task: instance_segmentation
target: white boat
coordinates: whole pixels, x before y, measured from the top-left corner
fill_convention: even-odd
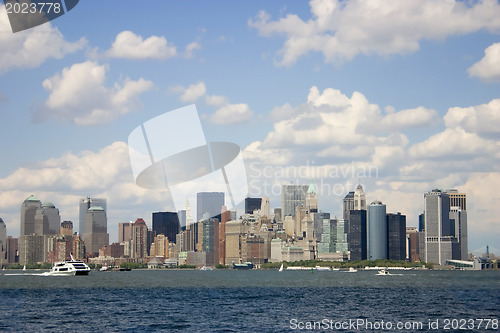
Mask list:
[[[331,268],[329,267],[316,266],[314,269],[318,271],[331,271]]]
[[[99,270],[100,271],[106,271],[110,268],[106,265],[108,264],[104,264]]]
[[[384,269],[381,270],[380,269],[377,275],[391,275],[388,270]]]
[[[280,269],[279,267],[279,272],[282,272],[284,270],[284,266],[282,263]]]
[[[70,253],[71,260],[69,261],[65,261],[66,264],[71,265],[76,269],[76,275],[88,275],[90,271],[90,270],[89,266],[84,263],[83,261],[79,260],[75,260],[71,254]]]
[[[26,271],[26,265],[23,266],[23,271]]]
[[[349,270],[343,271],[346,272],[351,272],[349,273],[357,272],[357,270],[352,267],[349,267]]]
[[[72,276],[76,275],[76,271],[78,271],[70,264],[65,263],[67,262],[56,262],[53,266],[51,270],[49,272],[45,272],[37,275],[42,276]]]
[[[205,271],[209,271],[213,270],[213,267],[208,266],[204,266],[200,268],[200,270]]]

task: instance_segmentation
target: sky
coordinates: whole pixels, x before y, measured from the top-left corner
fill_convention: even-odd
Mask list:
[[[387,212],[401,212],[407,216],[407,226],[417,226],[426,191],[454,188],[467,194],[469,251],[485,247],[500,249],[500,92],[500,3],[494,0],[476,1],[429,0],[345,1],[326,0],[300,1],[110,1],[84,0],[66,14],[50,22],[22,32],[12,33],[4,5],[0,9],[0,217],[6,222],[8,235],[19,236],[21,203],[32,194],[44,202],[52,202],[60,211],[62,220],[72,220],[78,231],[78,201],[86,196],[108,199],[108,230],[111,242],[117,240],[118,223],[143,218],[151,227],[151,212],[175,210],[169,189],[146,189],[136,184],[129,157],[128,136],[143,123],[166,112],[196,104],[206,142],[232,142],[242,149],[250,196],[270,196],[272,208],[279,207],[281,184],[316,184],[320,210],[341,218],[342,198],[361,182],[369,203],[378,199],[387,205]],[[178,144],[174,138],[165,141],[167,148]]]

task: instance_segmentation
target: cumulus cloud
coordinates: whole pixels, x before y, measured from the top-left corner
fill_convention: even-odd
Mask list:
[[[24,31],[12,34],[5,7],[6,6],[0,5],[0,74],[4,73],[15,68],[33,68],[38,66],[50,58],[61,59],[66,55],[80,50],[86,46],[87,42],[84,37],[75,42],[67,42],[60,31],[49,23]]]
[[[238,104],[227,104],[218,109],[215,113],[210,116],[210,121],[215,124],[220,125],[225,125],[239,123],[247,121],[253,116],[253,112],[247,104],[242,103]]]
[[[177,55],[177,48],[172,44],[167,42],[166,37],[152,36],[145,39],[141,36],[136,34],[131,31],[122,31],[117,35],[115,40],[112,44],[112,47],[107,51],[105,53],[108,57],[134,59],[155,59],[164,60],[173,57]]]
[[[290,66],[302,56],[312,51],[323,53],[326,62],[338,63],[349,60],[359,54],[369,54],[386,55],[411,53],[419,49],[421,40],[440,40],[452,35],[471,33],[483,29],[495,32],[500,31],[500,4],[494,0],[486,0],[471,4],[460,1],[419,0],[401,1],[396,0],[379,2],[357,0],[345,2],[338,0],[311,0],[310,5],[312,17],[304,20],[294,13],[273,21],[267,12],[261,10],[255,18],[248,21],[249,26],[257,29],[262,36],[285,35],[285,41],[280,53],[279,65]]]
[[[65,68],[59,73],[43,81],[42,86],[51,94],[36,113],[34,119],[40,121],[53,117],[80,125],[91,125],[111,122],[119,116],[130,112],[140,106],[139,97],[143,92],[150,90],[153,86],[152,82],[141,78],[137,81],[133,81],[127,78],[121,84],[116,83],[111,87],[105,87],[106,74],[108,67],[92,61],[86,61]]]
[[[184,56],[185,58],[189,59],[193,57],[195,52],[201,49],[201,45],[200,43],[195,41],[188,44],[185,49]]]
[[[487,137],[496,137],[497,139],[500,134],[500,99],[494,99],[487,104],[483,104],[464,108],[458,107],[450,108],[444,117],[445,125],[449,128],[461,127],[469,132],[478,133]]]
[[[485,49],[485,56],[478,62],[471,66],[468,70],[469,76],[473,77],[477,77],[485,81],[500,81],[500,43],[495,43]]]
[[[186,102],[193,103],[197,101],[198,99],[206,94],[206,86],[203,81],[197,82],[199,83],[189,85],[188,87],[178,86],[171,88],[170,90],[175,93],[179,93],[181,97],[179,97],[181,101]]]

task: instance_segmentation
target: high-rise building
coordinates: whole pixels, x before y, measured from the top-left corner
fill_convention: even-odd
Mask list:
[[[23,203],[21,207],[21,216],[20,235],[31,235],[35,233],[35,216],[36,212],[41,206],[41,201],[32,195],[26,199]]]
[[[306,194],[309,188],[309,185],[282,185],[281,202],[282,214],[281,216],[283,220],[286,216],[290,216],[295,217],[296,207],[301,205],[304,206],[306,205]]]
[[[118,242],[121,243],[126,242],[130,242],[132,239],[132,232],[133,222],[127,222],[123,223],[119,223],[118,228],[119,228],[118,235]]]
[[[333,231],[335,235],[335,252],[338,252],[347,254],[347,253],[349,249],[348,242],[347,225],[347,221],[343,219],[336,219],[335,225],[334,223]]]
[[[354,193],[354,210],[365,210],[367,209],[366,200],[365,194],[363,188],[361,184],[359,184],[356,189]]]
[[[423,232],[425,229],[425,212],[419,214],[419,218],[418,229],[419,232]]]
[[[46,247],[45,247],[47,239],[50,236],[44,235],[38,235],[32,234],[30,235],[21,235],[19,238],[19,261],[20,265],[28,265],[46,262],[47,256],[46,257],[47,252],[45,251]]]
[[[336,220],[332,220],[326,217],[323,221],[323,229],[322,231],[321,240],[318,245],[318,254],[329,253],[335,253],[336,234],[334,232],[334,225],[336,222]]]
[[[306,196],[306,201],[305,205],[309,212],[314,213],[318,212],[318,200],[316,187],[314,185],[311,180],[311,182],[307,191]]]
[[[63,221],[61,224],[59,233],[64,236],[73,236],[73,223],[70,221]]]
[[[467,211],[458,206],[453,208],[453,205],[450,209],[450,214],[449,216],[451,225],[451,236],[454,236],[456,238],[459,245],[459,257],[456,259],[463,260],[468,260],[468,248],[467,215]]]
[[[35,222],[35,228],[34,233],[38,235],[52,235],[59,234],[60,229],[61,219],[58,209],[53,204],[49,202],[45,202],[36,211],[34,220]]]
[[[387,214],[387,259],[394,260],[406,260],[406,216],[398,212],[397,214]]]
[[[434,190],[424,194],[425,220],[425,247],[424,251],[425,255],[424,261],[426,262],[444,265],[447,260],[459,258],[459,246],[456,238],[451,235],[449,215],[450,209],[450,202],[449,195],[439,190]]]
[[[255,210],[261,210],[262,198],[252,198],[248,197],[246,198],[245,199],[245,214],[253,214]]]
[[[417,262],[420,261],[419,252],[419,241],[418,236],[419,232],[418,232],[416,227],[406,227],[406,260],[413,262]]]
[[[186,210],[180,210],[176,213],[178,214],[178,218],[180,226],[180,230],[185,229],[186,227]]]
[[[107,200],[103,198],[92,198],[88,197],[80,200],[79,207],[79,233],[81,234],[85,233],[89,233],[93,226],[86,224],[86,215],[89,208],[94,207],[101,207],[107,214]]]
[[[344,197],[343,202],[343,219],[347,221],[349,220],[350,212],[352,210],[354,210],[354,191],[351,191]]]
[[[156,212],[152,214],[152,230],[156,232],[157,235],[163,234],[168,238],[169,242],[174,243],[176,242],[176,236],[180,230],[180,225],[178,215],[176,212]]]
[[[231,220],[230,211],[228,211],[226,206],[223,206],[222,210],[221,211],[221,222],[219,225],[219,264],[225,265],[226,251],[226,223]]]
[[[363,260],[367,259],[367,217],[366,210],[351,210],[350,213],[348,240],[350,255],[350,260],[354,261]]]
[[[210,218],[202,221],[203,235],[203,243],[202,248],[206,255],[206,265],[214,266],[219,263],[219,220],[214,218]]]
[[[263,197],[262,199],[261,206],[260,211],[261,209],[261,216],[265,216],[266,217],[271,218],[270,211],[270,202],[269,197]]]
[[[7,242],[6,225],[2,218],[0,218],[0,266],[6,263],[7,263]]]
[[[98,253],[99,249],[105,245],[109,245],[109,235],[107,232],[107,220],[106,213],[103,207],[97,206],[92,206],[87,209],[85,216],[84,228],[85,232],[80,234],[81,238],[85,243],[86,253],[89,254],[94,254]]]
[[[148,236],[148,230],[147,226],[145,222],[142,218],[138,218],[135,222],[132,229],[133,234],[132,239],[132,258],[136,259],[147,258],[148,248],[147,240]]]
[[[466,211],[467,209],[467,205],[466,194],[464,193],[459,193],[457,189],[448,189],[443,192],[449,195],[450,200],[450,207],[460,207],[461,211]]]
[[[387,248],[388,244],[387,239],[387,226],[386,209],[386,205],[379,201],[373,201],[368,207],[368,259],[372,260],[383,259],[387,259]]]
[[[169,239],[163,234],[158,234],[154,239],[154,244],[153,242],[152,248],[150,252],[151,256],[167,258],[169,257],[168,255]]]
[[[197,220],[194,222],[199,222],[203,217],[204,213],[208,213],[210,217],[214,217],[220,214],[222,206],[224,206],[224,192],[201,192],[197,194]]]
[[[18,254],[19,254],[18,249],[18,238],[14,238],[11,236],[7,236],[6,245],[6,255],[7,263],[16,263],[19,261]]]

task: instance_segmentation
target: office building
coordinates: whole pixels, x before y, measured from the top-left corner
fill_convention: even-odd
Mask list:
[[[261,210],[262,198],[251,198],[247,197],[249,198],[245,198],[245,214],[254,214],[255,209],[256,210]]]
[[[199,222],[203,217],[204,214],[208,213],[210,218],[215,217],[220,214],[222,206],[226,205],[225,204],[224,193],[222,192],[201,192],[197,194],[197,220],[194,222]]]
[[[221,221],[219,225],[219,264],[224,265],[225,265],[226,251],[226,223],[231,220],[230,211],[228,211],[226,206],[223,206],[222,210],[221,211]]]
[[[18,248],[18,238],[14,238],[11,236],[7,236],[6,245],[6,257],[7,263],[17,263],[19,260],[18,253],[19,255]]]
[[[170,242],[175,243],[176,241],[176,236],[180,230],[180,224],[178,216],[178,213],[174,212],[156,212],[152,214],[152,230],[158,235],[162,234],[166,236]]]
[[[348,240],[350,255],[350,260],[354,261],[363,260],[367,259],[367,217],[366,210],[351,210],[349,215],[350,215],[349,227]]]
[[[6,263],[7,263],[7,238],[6,225],[2,218],[0,218],[0,266]]]
[[[106,215],[107,212],[107,200],[103,198],[92,198],[88,197],[80,200],[79,207],[79,233],[81,234],[85,233],[89,233],[93,226],[86,223],[86,215],[88,210],[92,207],[98,207],[102,208]]]
[[[107,217],[104,208],[99,206],[92,206],[87,209],[84,222],[85,228],[84,227],[85,232],[80,234],[82,240],[84,241],[87,254],[96,255],[98,254],[99,249],[105,245],[109,245],[109,235],[107,232]]]
[[[61,218],[58,210],[53,204],[49,202],[45,202],[36,210],[35,215],[34,222],[35,224],[34,229],[34,233],[38,235],[54,235],[59,234],[61,222]]]
[[[459,249],[459,256],[455,259],[462,260],[468,260],[468,250],[467,215],[467,211],[462,209],[459,205],[455,207],[451,206],[449,215],[450,223],[450,234],[455,237],[458,243]]]
[[[295,217],[296,209],[297,206],[306,206],[306,194],[309,188],[309,185],[282,185],[281,201],[281,205],[282,213],[281,218],[283,219],[287,216]]]
[[[387,214],[387,259],[394,260],[406,260],[406,216],[398,212],[397,214]]]
[[[118,228],[119,228],[118,235],[118,242],[121,243],[126,242],[130,242],[132,239],[132,232],[133,222],[127,222],[123,223],[119,223]]]
[[[367,209],[365,193],[361,184],[359,184],[356,189],[354,193],[354,210],[365,210]]]
[[[36,212],[41,206],[41,201],[32,195],[26,199],[23,203],[21,207],[21,216],[20,235],[31,235],[35,233],[35,216]]]
[[[351,191],[344,197],[343,202],[343,219],[347,221],[349,220],[350,212],[352,210],[354,210],[354,191]]]
[[[446,264],[446,260],[457,259],[459,256],[459,245],[455,237],[451,236],[451,232],[449,216],[450,212],[450,202],[449,195],[439,190],[434,190],[424,194],[425,220],[425,248],[424,250],[425,256],[423,260],[426,262],[442,265]]]
[[[29,265],[46,262],[47,258],[45,248],[46,250],[46,241],[49,236],[45,235],[38,235],[33,234],[29,235],[21,235],[19,238],[19,265]]]
[[[202,249],[206,254],[206,265],[214,266],[219,263],[219,220],[215,218],[209,218],[202,221],[203,236],[203,240]]]
[[[269,197],[263,197],[261,202],[261,206],[260,211],[261,209],[261,216],[269,218],[271,218],[270,211],[270,201]]]
[[[444,193],[448,194],[450,202],[450,207],[460,207],[461,211],[466,211],[467,209],[467,203],[466,194],[464,193],[459,193],[457,189],[448,189],[444,191]]]
[[[305,205],[309,212],[314,213],[318,212],[318,201],[317,192],[316,188],[312,182],[311,182],[307,191],[306,196],[306,201]]]
[[[387,239],[387,228],[386,205],[379,201],[373,201],[368,207],[368,259],[372,260],[383,259],[387,259],[387,248],[388,244]]]
[[[409,261],[414,262],[418,262],[420,261],[419,252],[419,245],[418,232],[416,227],[406,227],[406,260]]]
[[[334,220],[335,222],[333,228],[334,237],[335,243],[335,252],[339,252],[345,254],[347,254],[349,250],[347,229],[348,225],[347,226],[347,221],[343,219],[336,219]]]
[[[178,214],[178,218],[180,226],[180,230],[185,229],[186,227],[186,210],[180,210],[176,213]]]
[[[73,223],[70,221],[64,221],[61,223],[59,235],[60,234],[64,236],[73,236]]]

